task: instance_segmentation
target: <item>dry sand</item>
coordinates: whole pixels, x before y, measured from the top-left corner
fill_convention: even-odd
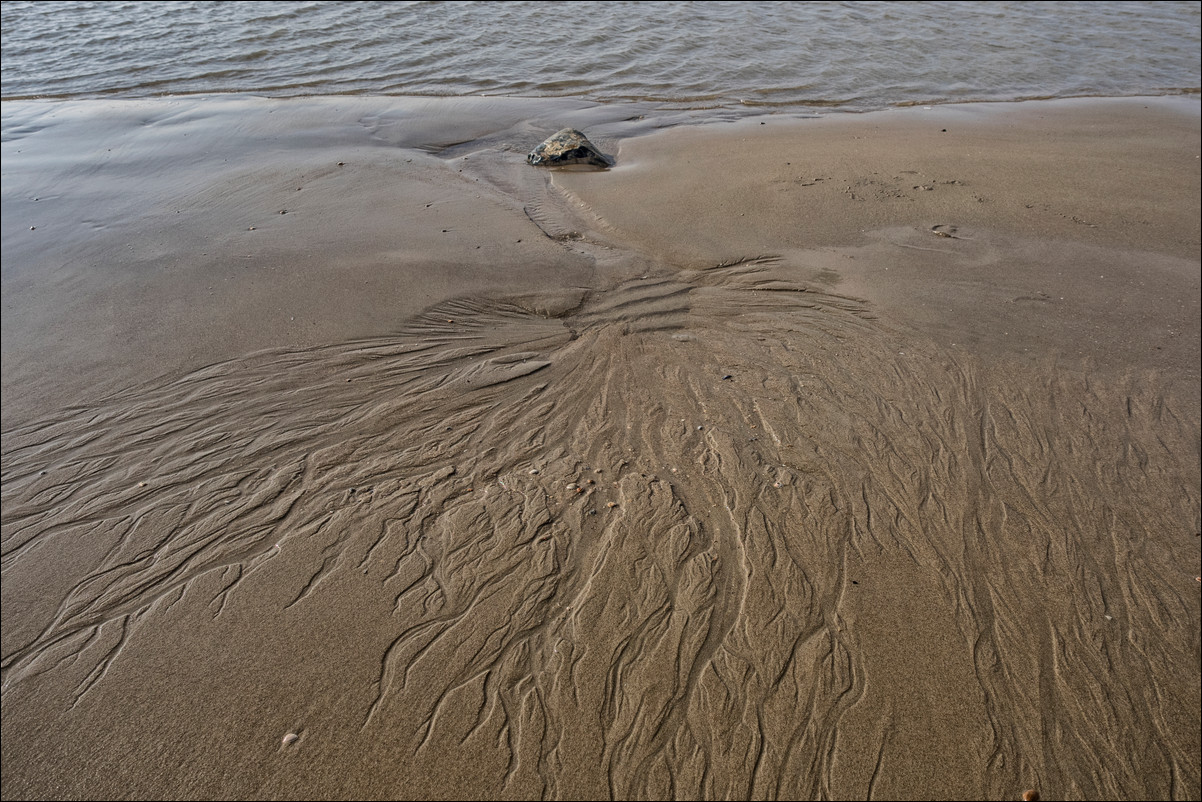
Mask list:
[[[680,119],[565,101],[333,99],[282,102],[238,99],[3,104],[3,798],[1020,798],[1199,798],[1200,780],[1199,108],[1195,98],[1063,101],[670,126]],[[523,153],[560,126],[584,127],[618,164],[607,172],[543,171],[523,164]]]

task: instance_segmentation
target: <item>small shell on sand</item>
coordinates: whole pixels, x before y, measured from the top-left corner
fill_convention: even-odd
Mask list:
[[[281,742],[282,746],[288,746],[294,743],[299,739],[299,735],[291,732],[284,735]]]

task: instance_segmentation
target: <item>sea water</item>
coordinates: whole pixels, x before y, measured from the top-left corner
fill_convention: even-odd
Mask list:
[[[532,2],[42,2],[2,3],[2,98],[142,98],[169,95],[244,93],[273,97],[349,94],[364,95],[573,97],[605,102],[636,101],[672,108],[868,110],[900,105],[1064,97],[1183,94],[1197,96],[1202,85],[1198,2],[850,2],[846,3]]]

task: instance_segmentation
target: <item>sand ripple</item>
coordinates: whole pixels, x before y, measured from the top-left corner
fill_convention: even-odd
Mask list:
[[[1179,797],[1199,789],[1196,734],[1198,629],[1191,627],[1199,508],[1199,429],[1154,374],[1099,381],[1083,366],[992,367],[889,329],[862,302],[799,285],[788,265],[762,258],[545,298],[465,299],[433,308],[399,335],[297,352],[264,352],[140,388],[3,433],[3,603],[39,598],[43,612],[5,621],[2,693],[51,674],[69,677],[76,705],[96,689],[146,624],[198,594],[216,619],[268,574],[289,577],[285,614],[301,616],[328,588],[354,586],[390,604],[374,679],[344,711],[345,739],[369,757],[386,736],[398,761],[448,760],[464,752],[492,755],[489,793],[551,797],[717,798],[921,795],[923,777],[949,760],[982,767],[939,791],[1002,798],[1032,785],[1084,797]],[[1139,684],[1111,685],[1111,676],[1143,677]]]

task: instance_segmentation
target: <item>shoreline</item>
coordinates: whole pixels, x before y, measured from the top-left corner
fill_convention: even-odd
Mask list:
[[[917,107],[942,108],[961,106],[990,106],[1031,103],[1161,99],[1185,99],[1202,100],[1202,90],[1197,87],[1161,88],[1153,94],[1135,92],[1128,94],[1028,95],[1008,98],[942,99],[903,101],[877,106],[854,106],[835,101],[808,104],[798,102],[762,103],[734,100],[732,105],[718,105],[699,99],[678,100],[652,97],[585,97],[578,95],[540,95],[467,93],[458,95],[401,93],[385,94],[371,92],[351,93],[268,94],[239,90],[158,94],[149,96],[117,94],[82,95],[78,94],[58,95],[41,94],[0,97],[0,103],[152,102],[254,99],[276,102],[303,101],[326,98],[378,101],[429,101],[450,103],[480,99],[507,102],[542,103],[584,103],[600,106],[620,106],[650,108],[663,113],[691,113],[721,112],[743,118],[763,115],[818,116],[833,114],[871,114]]]
[[[1200,551],[1199,108],[1195,98],[1059,100],[682,124],[689,115],[567,100],[342,98],[240,99],[3,103],[3,798],[570,797],[1021,796],[1192,798],[1199,794]],[[607,172],[552,172],[525,165],[525,153],[561,126],[579,127],[618,164]]]
[[[120,284],[107,319],[75,309],[111,348],[124,378],[107,384],[94,370],[80,385],[115,388],[150,376],[133,363],[148,358],[164,363],[167,372],[206,364],[206,345],[182,360],[145,330],[172,326],[169,318],[202,320],[181,334],[203,340],[214,335],[205,315],[215,315],[238,333],[213,347],[221,359],[267,347],[307,347],[348,337],[386,334],[423,309],[451,296],[512,283],[517,276],[506,266],[504,279],[490,278],[480,256],[540,263],[533,287],[567,263],[575,265],[574,281],[587,284],[595,260],[542,241],[522,209],[543,202],[540,174],[528,174],[519,157],[561,122],[588,129],[608,151],[637,146],[657,133],[702,142],[762,123],[810,135],[815,127],[907,130],[910,141],[895,152],[926,150],[921,119],[972,128],[1045,113],[1070,117],[1087,108],[1088,126],[1104,125],[1107,110],[1150,106],[1184,121],[1198,118],[1199,106],[1184,98],[1112,98],[918,107],[842,115],[690,122],[690,114],[558,99],[250,98],[6,103],[5,272],[7,364],[26,362],[16,377],[3,382],[5,425],[42,404],[14,388],[35,386],[50,355],[68,355],[61,372],[68,377],[99,361],[94,344],[60,336],[56,310],[38,307],[38,299],[56,299],[55,286],[79,287],[77,296],[106,300]],[[837,177],[862,182],[876,197],[858,199],[879,213],[845,226],[818,203],[794,211],[824,221],[825,228],[778,242],[778,231],[722,226],[723,236],[742,245],[657,256],[656,259],[705,261],[713,253],[725,259],[775,248],[867,244],[865,232],[913,223],[895,202],[892,209],[880,201],[916,201],[950,196],[917,197],[904,181],[922,177],[911,169],[874,184],[874,174],[897,165]],[[1113,248],[1130,245],[1188,259],[1198,240],[1198,223],[1184,214],[1134,224],[1112,216],[1099,225],[1080,216],[1080,194],[1048,213],[1050,206],[1024,218],[1008,208],[1008,231]],[[402,265],[411,263],[410,252],[459,277],[391,310],[378,302],[386,293],[404,295],[418,276],[414,265],[392,273],[377,268],[397,256]],[[746,204],[767,181],[775,195],[802,165],[777,176],[745,154],[732,178]],[[648,172],[662,185],[705,199],[705,176],[664,181],[679,166],[664,158],[674,143],[656,149],[659,166]],[[462,152],[472,158],[487,194],[439,184],[452,176],[447,167]],[[299,220],[322,226],[320,259],[339,263],[322,269],[295,227],[281,225]],[[930,203],[933,226],[945,217],[964,217],[981,226],[997,204],[980,203],[984,216]],[[498,225],[469,244],[445,235],[482,216]],[[129,281],[151,281],[153,298],[169,299],[171,307],[158,309],[141,302],[129,307],[139,291]],[[1149,213],[1159,216],[1157,188],[1124,186]],[[283,278],[299,277],[318,290],[285,289],[285,304],[266,296],[280,290]],[[249,328],[237,322],[270,308],[270,336],[256,336],[266,321]],[[1106,179],[1097,180],[1085,214],[1095,215],[1103,205]],[[343,279],[368,288],[377,301],[369,305],[349,286],[343,291],[331,283]],[[905,156],[939,181],[937,159]],[[621,162],[607,186],[640,168]],[[807,164],[811,178],[827,182],[821,162]],[[285,308],[307,314],[307,332]],[[336,298],[334,316],[314,307]],[[249,275],[230,264],[263,264]],[[134,342],[142,354],[124,353],[122,342]],[[255,164],[275,160],[279,167],[258,171]],[[362,325],[332,325],[335,319],[362,321]],[[1002,173],[989,170],[982,180],[997,181]],[[421,205],[396,193],[418,193]],[[1004,138],[986,147],[1015,146]],[[285,260],[302,266],[288,275]],[[425,220],[407,215],[431,209]]]

